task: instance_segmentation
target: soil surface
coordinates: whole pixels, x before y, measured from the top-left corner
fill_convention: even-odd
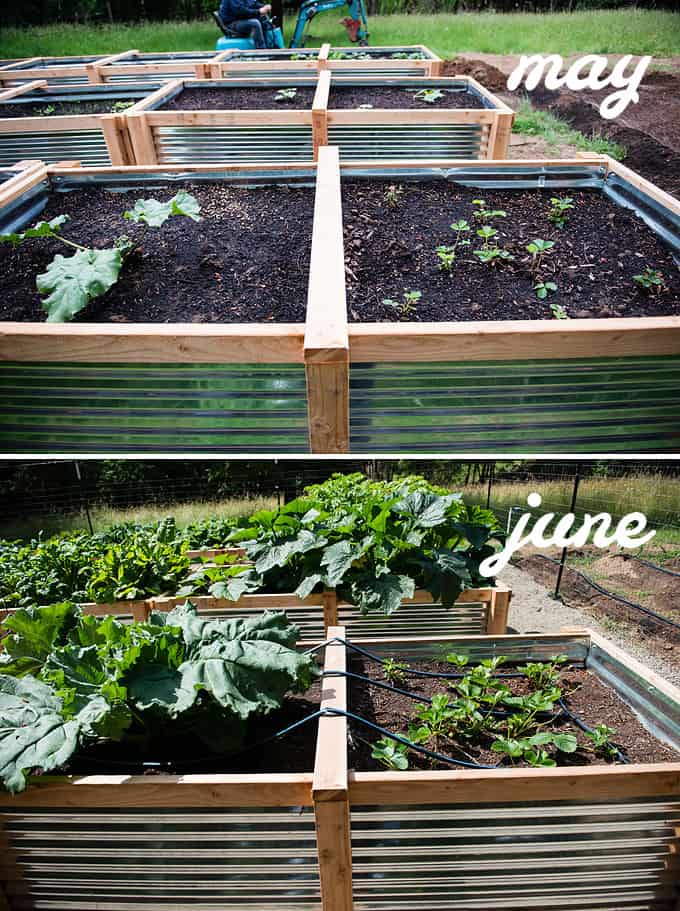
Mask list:
[[[568,191],[574,206],[563,229],[555,227],[547,217],[554,191],[519,191],[470,189],[441,181],[401,185],[402,193],[393,207],[385,200],[386,181],[346,183],[343,188],[346,270],[350,318],[355,321],[394,321],[401,318],[420,321],[524,319],[552,319],[550,304],[561,304],[573,318],[680,314],[680,274],[670,253],[643,221],[595,191]],[[513,261],[490,265],[479,262],[472,252],[482,246],[472,201],[482,195],[488,208],[507,212],[506,217],[495,217],[490,223],[499,234],[492,240],[515,257]],[[544,257],[538,278],[558,285],[545,301],[537,299],[526,245],[536,238],[555,241],[556,246]],[[452,273],[441,270],[435,248],[453,244],[456,236],[449,225],[465,218],[473,230],[462,236],[472,241],[469,247],[460,247]],[[661,294],[649,294],[632,280],[647,267],[660,271],[667,285]],[[387,298],[401,303],[403,294],[416,290],[422,295],[413,311],[405,314],[382,302]]]
[[[160,106],[157,110],[276,110],[280,108],[308,110],[312,107],[315,89],[311,87],[297,87],[295,97],[291,99],[284,99],[277,101],[275,97],[279,90],[272,88],[247,88],[231,88],[207,89],[193,88],[184,90],[169,102]]]
[[[678,762],[680,754],[668,745],[659,741],[644,727],[630,708],[592,673],[581,668],[565,666],[558,685],[562,690],[567,707],[591,729],[600,724],[606,724],[615,731],[612,739],[631,762]],[[413,722],[415,709],[422,704],[406,696],[379,688],[353,679],[350,688],[350,711],[395,733],[407,735],[409,724]],[[437,751],[463,760],[496,765],[502,755],[491,750],[492,737],[483,736],[477,739],[440,738]],[[605,764],[610,761],[588,750],[589,740],[569,718],[562,717],[541,729],[576,735],[579,747],[573,755],[560,752],[553,755],[560,766]],[[370,743],[380,738],[378,734],[355,722],[351,722],[350,766],[360,771],[378,771],[383,768],[371,755]],[[435,693],[448,693],[455,697],[452,681],[430,678],[422,678],[407,675],[406,682],[398,685],[403,689],[429,698]],[[354,672],[378,681],[389,683],[379,664],[361,659],[351,666]],[[409,751],[409,769],[452,769],[450,765],[434,761]],[[448,673],[456,671],[448,662],[431,660],[412,664],[411,669]],[[526,678],[506,678],[505,682],[515,695],[526,695],[534,690]],[[515,669],[503,666],[498,671],[499,676]],[[503,766],[511,765],[506,757]]]
[[[416,97],[416,90],[397,87],[370,88],[366,86],[344,86],[340,87],[332,85],[329,96],[328,109],[355,109],[367,104],[377,109],[481,109],[485,106],[473,92],[445,90],[443,97],[432,103],[425,102],[422,98]]]
[[[99,101],[64,102],[50,101],[27,104],[0,104],[0,118],[16,118],[40,116],[47,117],[65,115],[112,113],[117,112],[114,106],[121,102],[133,104],[139,99],[103,99]]]
[[[208,747],[195,737],[186,737],[160,742],[155,746],[142,749],[127,739],[118,744],[107,743],[84,752],[67,766],[66,772],[72,774],[157,774],[161,772],[173,774],[240,772],[313,772],[318,721],[311,721],[282,738],[263,744],[269,737],[319,710],[321,684],[317,680],[304,695],[288,695],[281,709],[252,722],[243,747],[237,754],[222,756],[213,754]]]
[[[188,182],[119,193],[97,188],[52,195],[40,218],[48,220],[62,213],[73,217],[63,230],[65,236],[82,244],[100,248],[111,246],[117,237],[125,234],[133,240],[141,239],[145,228],[122,217],[141,197],[167,201],[182,187],[194,195],[201,206],[202,222],[173,216],[160,228],[150,228],[137,251],[126,260],[116,285],[81,311],[76,319],[92,322],[304,322],[305,315],[314,197],[313,188],[276,186],[251,189],[214,184],[192,184]],[[46,319],[34,281],[57,253],[68,256],[70,250],[54,239],[35,239],[13,249],[10,244],[0,244],[0,272],[3,278],[3,292],[0,302],[0,320],[42,321]]]

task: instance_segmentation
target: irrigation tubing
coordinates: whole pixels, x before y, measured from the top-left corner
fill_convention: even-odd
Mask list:
[[[656,571],[678,578],[680,578],[680,572],[672,570],[654,563],[638,556],[631,554],[625,554],[617,553],[612,555],[626,560],[634,560]]]
[[[562,711],[575,725],[588,734],[594,734],[594,730],[584,723],[576,714],[571,711],[562,698],[557,701]],[[610,742],[616,751],[617,759],[625,764],[629,764],[630,762],[629,758],[624,754],[619,746],[613,742]]]
[[[569,570],[577,575],[581,578],[594,589],[606,597],[621,603],[646,615],[659,622],[669,626],[680,631],[680,623],[676,622],[645,607],[613,593],[605,589],[581,571],[572,567],[566,566]],[[560,561],[543,554],[534,555],[559,566]]]

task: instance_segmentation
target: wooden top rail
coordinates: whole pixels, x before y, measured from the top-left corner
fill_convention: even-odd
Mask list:
[[[0,103],[5,103],[11,99],[34,91],[45,89],[49,86],[47,80],[41,79],[37,79],[26,83],[15,86],[0,92]],[[3,116],[0,111],[0,118]],[[20,122],[23,124],[23,120]]]

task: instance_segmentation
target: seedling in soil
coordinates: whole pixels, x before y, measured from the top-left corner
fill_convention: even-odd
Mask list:
[[[566,308],[559,304],[555,303],[551,303],[550,308],[553,318],[560,320],[565,320],[570,318],[567,312]]]
[[[634,275],[633,280],[648,293],[661,293],[666,287],[663,275],[657,270],[646,267],[641,274]]]
[[[553,656],[549,662],[528,662],[526,665],[518,667],[518,671],[524,674],[536,688],[542,688],[546,686],[554,686],[559,681],[559,665],[566,663],[568,659],[567,656],[560,655],[558,656]]]
[[[562,752],[571,753],[575,752],[577,745],[576,737],[571,734],[555,734],[548,732],[538,732],[530,737],[521,739],[505,738],[498,738],[492,745],[492,750],[506,754],[512,759],[522,759],[532,766],[537,767],[554,767],[558,763],[542,747],[553,745]]]
[[[385,299],[381,302],[387,306],[397,309],[402,317],[406,316],[415,311],[418,302],[422,296],[421,291],[412,291],[408,292],[404,291],[401,302],[390,299]]]
[[[541,300],[545,299],[549,293],[554,293],[557,289],[556,283],[552,282],[543,282],[541,281],[534,285],[534,289],[536,293],[537,298]]]
[[[456,255],[454,246],[446,245],[440,245],[435,251],[439,261],[439,267],[441,271],[452,272],[455,262]]]
[[[535,276],[541,267],[543,256],[550,252],[555,245],[555,241],[548,241],[538,238],[536,238],[526,246],[526,249],[532,256],[530,267],[531,274]]]
[[[290,88],[284,88],[279,90],[275,95],[274,101],[278,102],[283,102],[295,99],[298,90],[294,87]]]
[[[508,216],[505,210],[491,210],[486,208],[485,200],[481,199],[475,199],[471,201],[475,208],[473,216],[485,223],[495,218]]]
[[[49,116],[55,113],[56,109],[55,105],[48,105],[43,108],[37,109],[37,114],[40,116]]]
[[[120,113],[134,106],[135,102],[133,101],[118,101],[113,104],[111,109],[111,113]]]
[[[402,197],[404,191],[402,186],[392,185],[387,187],[384,193],[384,199],[389,208],[396,208]]]
[[[590,732],[585,732],[585,736],[592,742],[594,752],[607,758],[615,758],[617,755],[617,748],[611,743],[611,737],[616,734],[615,730],[604,724],[599,724]]]
[[[405,663],[395,661],[389,658],[384,661],[382,668],[386,678],[393,684],[403,684],[406,679],[406,672],[408,669],[409,665]]]
[[[92,300],[104,294],[117,282],[123,265],[132,252],[141,246],[149,227],[161,227],[170,216],[185,216],[200,222],[200,208],[196,199],[185,191],[180,191],[165,204],[154,199],[138,200],[133,209],[124,213],[125,218],[144,225],[143,234],[134,242],[126,236],[118,237],[110,248],[89,248],[62,236],[61,229],[70,220],[68,215],[60,215],[49,221],[42,221],[21,233],[0,234],[0,242],[9,242],[15,247],[32,238],[48,238],[57,240],[76,250],[70,258],[57,254],[44,272],[36,277],[36,285],[39,293],[49,295],[41,302],[48,315],[47,322],[63,322],[69,320],[79,312]]]
[[[487,225],[477,230],[477,235],[484,240],[484,244],[482,248],[473,251],[473,254],[479,258],[480,262],[487,264],[493,264],[494,262],[509,261],[515,259],[512,255],[496,245],[491,246],[489,242],[491,238],[498,235],[498,231]]]
[[[430,88],[424,88],[414,93],[414,98],[422,101],[428,104],[434,104],[442,98],[444,97],[444,92],[438,89]],[[412,91],[411,89],[406,91]]]
[[[568,211],[574,209],[573,200],[571,197],[553,197],[550,199],[551,207],[548,214],[549,220],[559,228],[563,228],[567,221],[568,217]]]
[[[408,769],[407,746],[403,744],[386,737],[384,737],[374,742],[371,756],[387,769],[403,771]]]

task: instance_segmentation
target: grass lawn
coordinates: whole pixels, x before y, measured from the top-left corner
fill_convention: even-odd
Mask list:
[[[501,54],[550,52],[565,55],[580,53],[611,54],[615,53],[650,54],[657,57],[680,55],[680,14],[650,10],[625,9],[553,14],[461,14],[372,16],[369,22],[372,45],[423,43],[445,58],[464,51]],[[114,53],[132,48],[150,52],[163,51],[212,49],[218,36],[216,28],[206,16],[205,21],[152,23],[95,27],[60,25],[0,31],[0,58]],[[339,25],[337,10],[314,19],[309,47],[327,41],[337,45],[345,44],[344,29]],[[294,15],[287,15],[285,25],[289,36],[294,26]]]

